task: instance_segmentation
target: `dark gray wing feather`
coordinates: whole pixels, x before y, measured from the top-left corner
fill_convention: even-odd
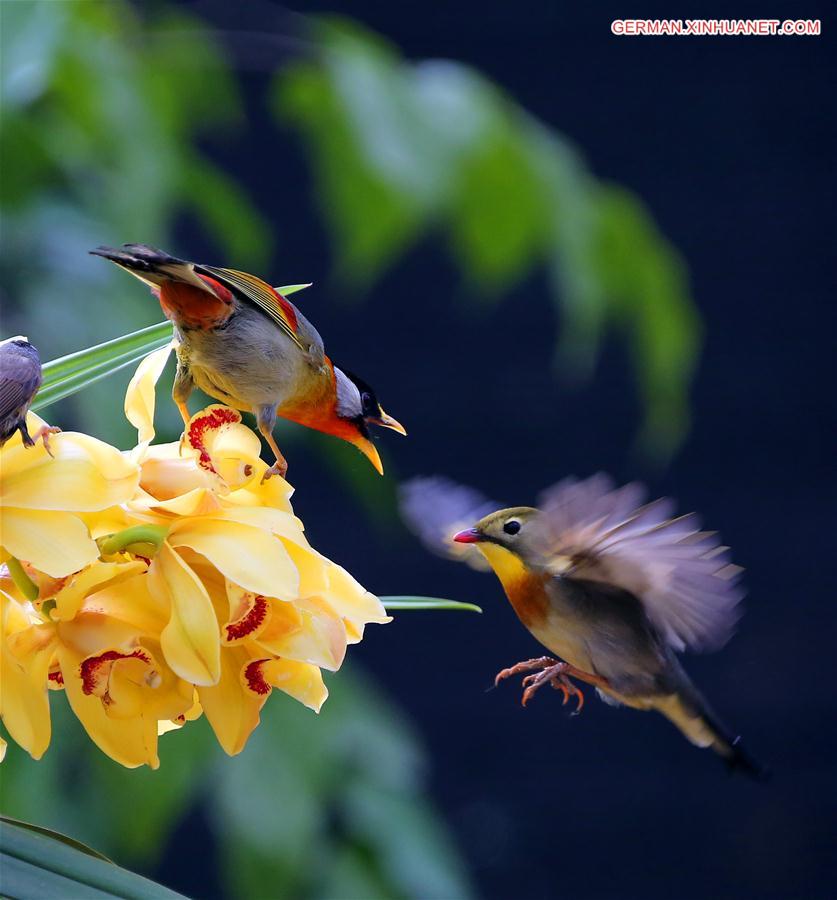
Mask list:
[[[7,343],[0,348],[0,419],[4,420],[23,407],[28,407],[41,384],[41,369],[40,360],[36,350],[30,345],[28,351],[11,343]]]
[[[451,538],[457,532],[474,526],[480,519],[502,507],[483,496],[479,491],[439,476],[415,478],[399,486],[399,503],[402,519],[432,553],[467,563],[474,568],[484,571],[490,568],[482,555],[473,544],[454,543]]]
[[[740,614],[737,608],[743,594],[737,583],[741,568],[730,563],[729,548],[723,546],[715,533],[701,531],[698,518],[693,514],[673,518],[674,503],[665,499],[641,506],[646,491],[638,484],[630,484],[616,490],[608,476],[598,475],[583,481],[569,479],[544,492],[538,505],[542,513],[538,520],[537,548],[554,574],[606,582],[623,588],[640,599],[649,618],[672,648],[706,650],[720,647],[731,635]]]

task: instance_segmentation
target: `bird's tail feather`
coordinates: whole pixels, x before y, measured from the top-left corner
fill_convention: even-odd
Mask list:
[[[196,275],[193,264],[177,258],[149,245],[141,244],[125,244],[120,249],[102,246],[90,251],[91,254],[100,256],[113,262],[149,285],[158,286],[167,281],[185,283],[211,293],[211,288]]]
[[[723,759],[730,771],[739,771],[759,781],[767,781],[770,776],[770,770],[764,766],[748,753],[742,745],[740,736],[734,736],[717,718],[700,695],[690,685],[688,688],[661,699],[655,706],[664,715],[693,743],[701,747],[709,747]]]

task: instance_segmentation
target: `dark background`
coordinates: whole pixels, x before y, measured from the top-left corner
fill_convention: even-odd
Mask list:
[[[576,141],[596,173],[636,190],[686,260],[705,329],[705,347],[692,397],[693,431],[668,468],[655,470],[632,451],[640,412],[623,344],[610,340],[593,380],[578,387],[556,378],[551,367],[556,322],[544,279],[522,283],[495,308],[450,302],[462,289],[440,241],[427,240],[393,270],[361,306],[321,300],[342,290],[321,277],[305,308],[322,303],[328,314],[315,316],[332,353],[375,385],[387,409],[408,425],[410,439],[381,438],[390,478],[441,472],[511,504],[530,503],[542,487],[570,473],[612,472],[618,479],[645,478],[654,494],[671,493],[721,531],[747,570],[748,608],[735,641],[715,656],[685,662],[720,714],[775,771],[768,787],[728,776],[712,755],[689,746],[661,717],[605,707],[591,698],[581,717],[571,719],[551,693],[522,711],[516,686],[487,691],[496,670],[540,650],[518,623],[494,579],[425,555],[407,534],[374,528],[313,459],[293,458],[291,481],[300,489],[297,505],[318,548],[348,563],[359,580],[381,594],[416,592],[479,602],[485,615],[406,615],[384,631],[372,628],[357,655],[413,716],[432,752],[434,797],[452,825],[484,897],[607,897],[833,897],[835,869],[834,579],[833,368],[834,51],[824,7],[762,3],[732,12],[655,4],[409,3],[357,2],[342,10],[388,37],[410,57],[450,57],[472,64],[508,90],[523,106]],[[328,243],[310,204],[311,184],[299,138],[264,116],[268,76],[245,68],[241,75],[258,141],[208,142],[206,152],[236,174],[267,216],[286,220],[276,267],[286,282],[327,271]],[[626,38],[609,33],[614,17],[733,15],[824,18],[822,38]],[[184,221],[180,243],[200,246],[200,236]],[[334,12],[334,5],[311,3],[297,12]]]

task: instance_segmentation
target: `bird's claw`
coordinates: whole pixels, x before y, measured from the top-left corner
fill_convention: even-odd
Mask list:
[[[522,672],[530,672],[535,669],[542,669],[548,666],[555,665],[558,660],[548,656],[543,656],[518,663],[513,666],[501,670],[495,677],[495,687],[499,685],[501,681],[518,674]]]
[[[527,675],[523,680],[522,684],[524,688],[521,703],[525,707],[539,689],[549,682],[554,689],[562,691],[563,696],[562,705],[566,705],[571,695],[576,698],[577,705],[572,714],[577,715],[584,706],[584,697],[581,691],[564,673],[570,667],[565,663],[559,662],[540,671]]]
[[[283,459],[282,460],[278,460],[266,470],[261,479],[261,484],[263,484],[273,476],[278,474],[280,477],[284,478],[287,472],[288,466],[287,462]]]
[[[29,442],[25,442],[26,446],[31,447],[35,445],[39,439],[42,441],[44,448],[50,457],[54,458],[54,454],[50,447],[49,435],[61,433],[61,428],[57,426],[42,425]]]
[[[568,676],[581,677],[595,684],[605,684],[604,679],[579,671],[569,664],[548,656],[544,656],[522,662],[500,671],[495,678],[495,686],[507,678],[525,672],[531,673],[523,677],[522,685],[524,689],[521,701],[524,708],[539,689],[548,682],[555,690],[559,690],[563,693],[562,705],[566,705],[572,696],[576,699],[576,707],[570,715],[578,715],[584,706],[584,695],[577,685],[572,682]]]

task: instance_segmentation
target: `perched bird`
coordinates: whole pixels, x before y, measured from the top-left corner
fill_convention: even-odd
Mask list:
[[[701,531],[694,513],[672,519],[673,502],[663,499],[643,506],[644,488],[634,483],[615,490],[609,477],[599,474],[581,482],[570,478],[544,492],[537,507],[513,507],[486,513],[487,500],[440,478],[416,479],[401,487],[403,517],[428,545],[446,554],[451,546],[478,551],[497,575],[516,614],[531,634],[560,660],[545,655],[501,670],[495,682],[525,672],[523,705],[546,683],[563,692],[565,704],[571,695],[577,698],[579,712],[584,697],[570,678],[593,684],[605,701],[644,710],[655,709],[671,720],[694,745],[711,748],[731,765],[759,778],[766,774],[716,718],[679,663],[675,653],[685,649],[706,650],[719,648],[732,634],[742,593],[736,582],[741,569],[728,561],[728,551],[713,533]],[[470,527],[454,532],[475,508]]]
[[[267,474],[285,474],[288,466],[272,435],[277,415],[349,442],[362,451],[381,475],[383,471],[380,457],[369,437],[369,425],[378,425],[406,434],[402,425],[384,412],[372,388],[350,372],[334,365],[325,352],[320,334],[295,306],[263,280],[244,272],[183,261],[145,244],[125,244],[120,250],[102,246],[90,252],[110,260],[150,286],[158,297],[164,314],[174,323],[177,339],[177,370],[172,394],[186,425],[191,417],[186,403],[194,386],[231,407],[255,413],[259,429],[276,457]]]
[[[16,431],[20,431],[24,446],[33,447],[38,439],[42,439],[45,449],[52,455],[49,446],[49,435],[60,431],[58,427],[43,425],[32,438],[26,424],[26,414],[42,382],[41,361],[37,350],[23,335],[0,341],[0,447],[4,446]]]

